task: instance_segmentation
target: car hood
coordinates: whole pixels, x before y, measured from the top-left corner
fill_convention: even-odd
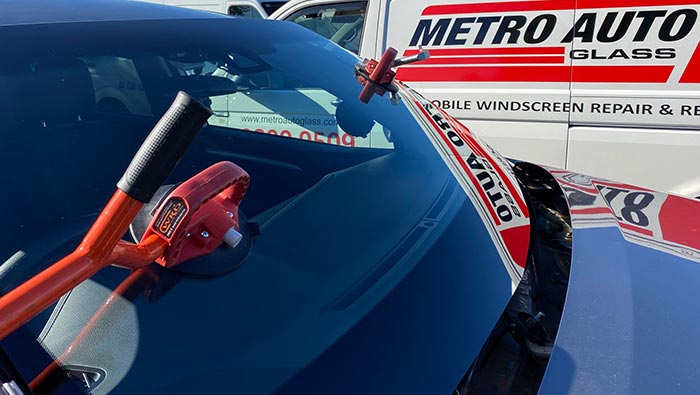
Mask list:
[[[552,355],[540,389],[541,394],[582,393],[661,393],[694,392],[700,385],[700,367],[695,361],[700,339],[694,334],[700,319],[696,298],[697,287],[700,281],[700,202],[635,186],[598,179],[560,170],[548,169],[564,191],[570,208],[573,241],[570,279],[563,315]]]

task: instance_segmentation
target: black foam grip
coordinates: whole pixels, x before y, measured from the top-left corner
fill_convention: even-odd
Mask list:
[[[153,195],[173,170],[207,120],[212,114],[211,110],[181,91],[177,95],[173,103],[150,133],[132,160],[126,171],[117,184],[118,188],[133,198],[144,203],[149,202]]]

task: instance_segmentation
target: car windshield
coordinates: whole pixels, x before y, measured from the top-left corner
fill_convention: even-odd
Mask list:
[[[347,346],[348,332],[362,321],[366,327],[397,294],[409,301],[384,332],[372,332],[372,340],[354,337],[352,349],[396,357],[383,371],[399,390],[405,377],[414,377],[412,390],[423,392],[416,381],[446,377],[445,394],[457,385],[510,295],[510,280],[475,208],[408,107],[375,95],[368,106],[356,100],[362,88],[353,73],[358,58],[319,36],[285,22],[213,19],[94,22],[1,27],[0,40],[14,44],[0,48],[1,186],[0,291],[4,293],[73,250],[113,192],[116,183],[138,147],[180,89],[212,108],[214,114],[166,183],[175,185],[218,161],[232,161],[250,173],[251,185],[240,208],[246,243],[234,249],[223,249],[165,272],[157,284],[134,295],[120,295],[97,323],[87,323],[130,271],[111,266],[80,285],[21,329],[40,351],[32,354],[10,342],[4,345],[30,382],[41,371],[42,355],[57,359],[72,380],[94,393],[195,393],[199,392],[266,393],[292,385],[333,347]],[[429,369],[402,355],[399,341],[426,335],[438,340],[419,343],[421,358],[434,358]],[[381,365],[381,358],[344,359],[358,374],[370,374]]]

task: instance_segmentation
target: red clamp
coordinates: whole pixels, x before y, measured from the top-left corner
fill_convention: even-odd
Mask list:
[[[190,259],[211,253],[224,242],[234,247],[240,240],[238,217],[238,208],[249,186],[250,177],[243,169],[230,162],[218,162],[176,187],[162,202],[142,238],[142,242],[152,235],[156,235],[168,244],[163,256],[155,261],[165,267],[171,267]]]
[[[365,59],[364,62],[355,66],[355,73],[359,81],[364,87],[360,94],[359,100],[367,104],[375,92],[382,97],[388,90],[392,103],[397,104],[401,101],[397,94],[398,88],[394,82],[394,78],[397,73],[391,69],[408,64],[427,60],[430,56],[428,51],[420,47],[418,52],[413,55],[396,59],[398,53],[396,49],[389,47],[384,53],[379,61]]]
[[[387,49],[378,62],[373,59],[367,60],[364,64],[364,71],[358,75],[358,81],[364,85],[358,99],[364,103],[368,103],[375,92],[381,96],[390,90],[391,84],[396,74],[391,68],[398,53],[396,49],[391,47]]]

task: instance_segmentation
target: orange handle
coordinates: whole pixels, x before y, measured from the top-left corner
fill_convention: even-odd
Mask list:
[[[7,294],[0,299],[0,340],[5,337],[45,309],[67,292],[111,263],[110,259],[115,252],[127,257],[135,258],[137,264],[150,258],[150,254],[164,248],[153,248],[125,247],[125,243],[118,245],[120,239],[145,202],[149,201],[153,193],[169,174],[211,114],[208,108],[181,92],[147,138],[119,183],[118,188],[76,250]]]
[[[133,219],[144,204],[117,190],[97,219],[79,246],[75,251],[8,293],[0,299],[0,340],[5,337],[52,304],[56,300],[71,289],[109,264],[108,258]]]

